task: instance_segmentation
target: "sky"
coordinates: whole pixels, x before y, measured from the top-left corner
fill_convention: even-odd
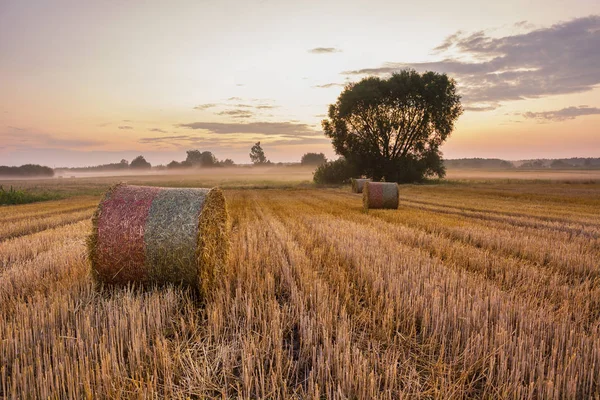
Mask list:
[[[445,158],[494,157],[513,160],[533,158],[600,157],[600,3],[596,0],[507,0],[496,2],[476,0],[368,1],[209,0],[127,1],[0,0],[0,165],[39,163],[55,167],[92,165],[134,158],[141,153],[154,165],[185,159],[186,149],[210,150],[220,159],[230,158],[239,163],[248,163],[250,146],[260,140],[268,158],[275,162],[298,161],[305,152],[324,152],[328,158],[336,158],[330,140],[323,135],[320,122],[345,85],[373,75],[384,77],[405,68],[443,72],[455,79],[465,110],[449,140],[442,147]]]

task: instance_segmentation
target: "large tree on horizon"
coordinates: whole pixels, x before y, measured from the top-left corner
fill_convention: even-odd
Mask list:
[[[335,103],[329,106],[328,119],[321,121],[326,136],[331,138],[336,152],[344,157],[355,166],[358,172],[379,181],[383,177],[386,181],[405,182],[417,181],[429,176],[437,175],[442,177],[446,174],[442,162],[440,147],[452,132],[456,121],[463,111],[456,89],[455,81],[446,75],[433,72],[419,73],[413,70],[405,70],[394,74],[388,79],[369,77],[345,87]]]

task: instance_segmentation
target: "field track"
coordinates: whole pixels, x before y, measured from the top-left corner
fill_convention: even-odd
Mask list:
[[[0,208],[0,398],[184,398],[188,397],[293,398],[600,398],[600,185],[528,185],[513,183],[480,185],[400,186],[400,209],[362,211],[361,197],[345,189],[225,190],[232,223],[232,250],[227,272],[203,308],[189,291],[171,287],[143,291],[137,288],[97,290],[89,277],[85,243],[97,197],[84,196],[51,202]]]

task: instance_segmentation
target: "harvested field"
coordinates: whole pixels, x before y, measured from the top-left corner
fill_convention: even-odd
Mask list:
[[[96,290],[86,257],[86,238],[91,229],[91,214],[100,197],[75,197],[59,201],[0,208],[0,361],[0,397],[13,398],[157,398],[239,397],[244,398],[599,398],[600,390],[600,183],[532,183],[492,181],[434,185],[402,185],[398,210],[363,210],[360,197],[346,189],[225,189],[232,224],[230,259],[203,309],[192,291],[174,286],[158,288],[125,287]]]

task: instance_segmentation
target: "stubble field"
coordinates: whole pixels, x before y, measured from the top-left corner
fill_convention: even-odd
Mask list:
[[[340,398],[600,398],[600,183],[495,181],[401,186],[399,210],[363,210],[360,195],[350,193],[348,188],[306,188],[299,185],[267,189],[235,188],[225,189],[232,226],[229,267],[210,298],[202,305],[193,293],[176,287],[148,289],[97,289],[90,277],[85,244],[99,195],[78,195],[63,200],[0,208],[0,397],[15,398]]]

